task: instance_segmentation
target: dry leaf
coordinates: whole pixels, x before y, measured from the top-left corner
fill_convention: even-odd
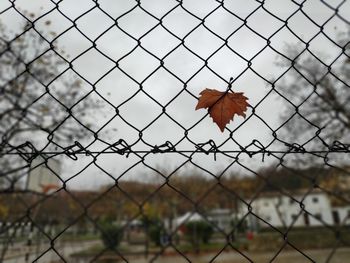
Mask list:
[[[247,103],[248,98],[243,95],[243,93],[227,92],[221,92],[217,90],[213,89],[204,89],[200,94],[201,96],[196,107],[196,110],[203,108],[208,108],[209,113],[213,120],[219,127],[223,133],[225,127],[233,118],[235,114],[245,117],[245,111],[247,110],[248,102]]]

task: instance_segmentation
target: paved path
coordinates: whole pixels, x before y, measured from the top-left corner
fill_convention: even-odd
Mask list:
[[[206,263],[210,262],[221,263],[247,263],[251,262],[239,254],[234,252],[225,252],[220,255],[214,260],[215,254],[195,255],[189,255],[188,258],[191,262],[200,263]],[[290,250],[291,251],[282,252],[272,263],[308,263],[313,262],[308,259],[298,252]],[[325,263],[332,250],[330,249],[324,249],[322,250],[308,250],[302,251],[306,254],[315,262],[320,263]],[[255,263],[267,263],[271,261],[275,253],[259,252],[247,252],[247,256]],[[336,263],[343,263],[350,262],[350,248],[339,248],[335,253],[329,262]],[[189,263],[184,258],[179,256],[166,257],[162,256],[151,262],[164,263]],[[150,257],[146,259],[145,257],[131,258],[126,257],[130,263],[144,263],[149,262],[152,258]]]
[[[192,254],[188,255],[188,259],[192,262],[199,263],[215,262],[216,263],[240,263],[251,262],[236,252],[223,252],[217,257],[215,257],[215,253],[201,254],[200,255]],[[100,241],[96,240],[94,241],[70,242],[63,245],[57,245],[57,249],[67,262],[71,262],[69,255],[76,252],[87,249],[90,247],[100,243]],[[294,250],[287,250],[281,252],[273,262],[276,263],[308,263],[312,261],[305,257],[305,256]],[[326,262],[333,249],[319,249],[317,250],[304,250],[303,252],[311,258],[315,262],[321,263]],[[265,263],[271,261],[275,254],[270,252],[250,252],[248,251],[244,253],[255,263]],[[340,248],[335,251],[335,253],[329,262],[336,263],[342,263],[349,262],[350,254],[350,248]],[[162,256],[151,262],[165,263],[176,263],[189,262],[182,257],[174,255],[176,256]],[[35,262],[41,263],[62,262],[53,250],[50,250]],[[151,256],[147,258],[143,256],[136,256],[129,255],[125,258],[131,263],[146,263],[153,259]],[[25,263],[24,253],[19,254],[16,257],[8,258],[2,263]],[[33,260],[37,259],[38,255],[32,254],[28,262],[33,262]]]
[[[69,242],[62,243],[55,246],[56,249],[63,258],[69,263],[69,255],[88,248],[97,244],[101,244],[99,240],[93,241]],[[3,263],[25,263],[26,246],[23,246],[21,250],[17,250],[14,252],[7,254]],[[52,250],[47,251],[43,256],[39,258],[37,262],[48,263],[56,261],[62,262],[59,257],[54,250],[50,249]],[[40,256],[43,252],[49,248],[49,244],[45,244],[47,245],[39,248],[39,254],[34,250],[30,251],[32,252],[27,262],[32,262]]]

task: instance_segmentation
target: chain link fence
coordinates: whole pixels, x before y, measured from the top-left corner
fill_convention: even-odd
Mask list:
[[[92,0],[88,1],[46,0],[29,3],[23,0],[5,0],[0,3],[0,136],[0,240],[1,262],[321,262],[345,262],[350,254],[350,203],[349,154],[350,108],[348,104],[350,71],[349,1],[256,1],[179,1],[122,1]],[[250,102],[245,118],[236,117],[221,132],[205,110],[195,111],[200,92],[206,88],[230,92],[243,92]]]

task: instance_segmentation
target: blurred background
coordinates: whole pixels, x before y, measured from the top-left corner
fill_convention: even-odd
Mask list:
[[[62,0],[3,0],[0,4],[0,262],[235,262],[345,262],[350,254],[350,165],[349,160],[350,100],[350,1],[291,0],[241,1],[152,0],[142,1],[89,0],[84,1]],[[235,115],[222,133],[205,109],[195,110],[201,91],[207,88],[230,92],[243,92],[250,102],[245,118]]]

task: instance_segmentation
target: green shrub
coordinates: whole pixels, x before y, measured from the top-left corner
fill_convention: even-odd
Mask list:
[[[111,249],[118,247],[123,237],[123,231],[121,227],[110,222],[106,223],[103,223],[101,226],[101,239],[105,247]]]
[[[149,237],[152,242],[156,245],[159,246],[160,244],[161,235],[163,234],[164,230],[163,226],[160,224],[150,225],[148,232],[149,230]]]
[[[213,227],[208,223],[204,221],[193,221],[185,224],[185,234],[188,238],[192,245],[200,244],[201,243],[208,244],[213,234]]]
[[[147,234],[149,238],[154,244],[158,246],[161,245],[161,241],[160,240],[163,233],[165,232],[164,227],[161,220],[158,218],[154,218],[150,219],[146,217],[145,216],[142,220],[145,228],[147,232]]]

